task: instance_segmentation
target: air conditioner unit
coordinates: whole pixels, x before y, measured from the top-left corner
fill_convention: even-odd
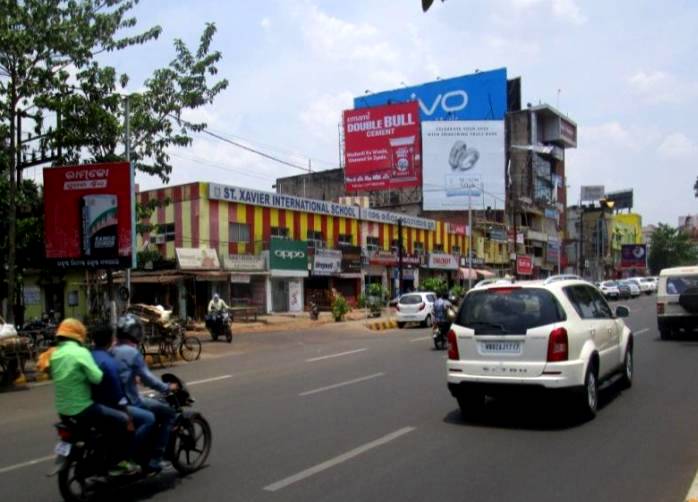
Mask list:
[[[155,236],[155,244],[164,244],[166,243],[166,239],[165,235],[161,234]]]

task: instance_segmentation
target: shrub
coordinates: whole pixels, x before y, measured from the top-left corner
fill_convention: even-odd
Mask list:
[[[350,307],[346,299],[341,294],[337,294],[334,299],[331,308],[332,312],[335,322],[339,322],[343,320],[345,315],[350,311]]]
[[[430,277],[421,282],[420,289],[424,291],[430,291],[440,296],[448,292],[448,285],[443,279],[435,277]]]
[[[365,308],[367,305],[367,298],[366,294],[362,292],[359,296],[358,299],[357,306],[360,310],[361,309]]]

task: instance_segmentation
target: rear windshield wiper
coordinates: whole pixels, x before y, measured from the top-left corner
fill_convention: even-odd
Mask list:
[[[500,331],[505,331],[504,325],[495,323],[483,321],[477,321],[473,322],[466,323],[466,327],[476,328],[480,327],[481,328],[491,328],[496,329]]]

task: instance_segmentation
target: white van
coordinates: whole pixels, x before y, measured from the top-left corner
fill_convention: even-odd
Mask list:
[[[657,289],[657,316],[658,328],[662,339],[669,339],[681,330],[691,331],[698,328],[698,266],[688,266],[664,269],[660,272]]]

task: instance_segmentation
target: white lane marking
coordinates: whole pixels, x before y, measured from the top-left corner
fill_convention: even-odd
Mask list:
[[[218,381],[226,379],[232,378],[232,375],[220,375],[222,376],[213,377],[205,379],[193,381],[186,383],[187,386],[189,386]]]
[[[649,328],[646,328],[636,331],[633,332],[634,335],[639,335],[649,331]]]
[[[685,498],[685,502],[694,502],[698,500],[698,472],[697,472]]]
[[[306,362],[312,362],[333,358],[349,355],[361,352],[368,350],[367,348],[360,348],[360,349],[334,354],[307,359]]]
[[[326,470],[349,460],[370,450],[383,445],[415,430],[415,427],[405,427],[389,434],[329,460],[316,465],[289,477],[264,487],[264,490],[274,492]]]
[[[378,373],[335,384],[303,392],[298,395],[302,397],[337,388],[362,382],[380,377],[385,376],[385,373]]]
[[[2,474],[16,470],[21,468],[30,466],[34,465],[54,459],[55,459],[55,455],[51,455],[49,456],[43,457],[16,464],[6,467],[0,468],[0,474]]]
[[[424,336],[426,337],[421,337],[415,338],[410,340],[410,342],[415,342],[427,340],[432,339],[432,336]]]

